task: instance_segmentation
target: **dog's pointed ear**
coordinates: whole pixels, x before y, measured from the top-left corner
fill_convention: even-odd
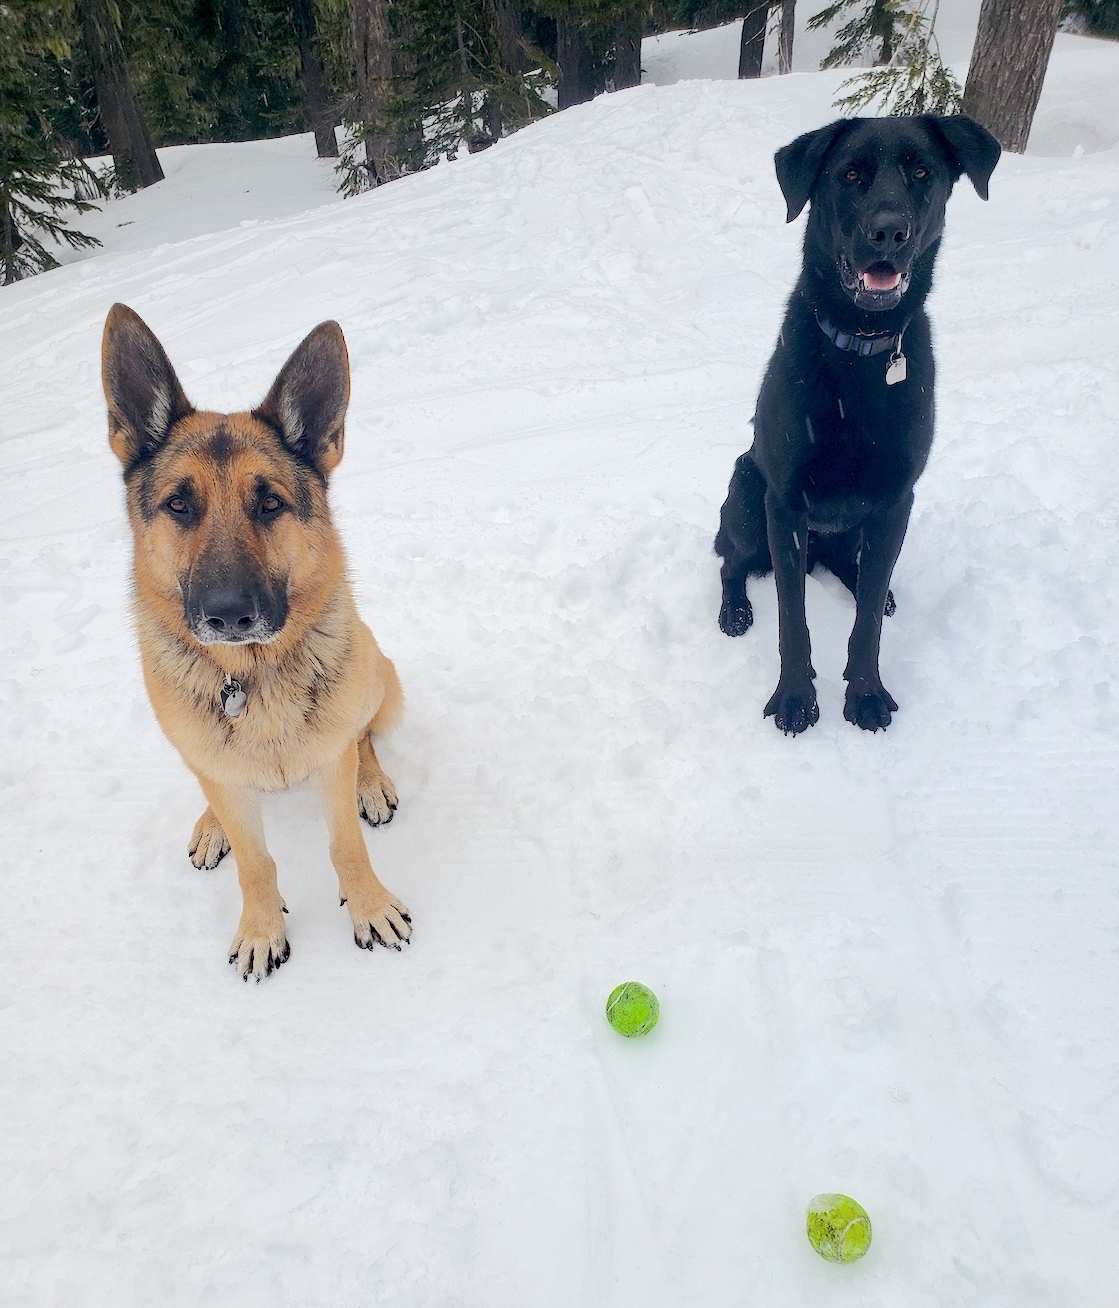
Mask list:
[[[344,422],[350,394],[349,360],[344,336],[337,322],[327,321],[316,327],[299,345],[284,365],[265,399],[253,414],[278,430],[289,449],[325,477],[343,458]]]
[[[949,161],[955,172],[955,179],[965,172],[979,196],[984,200],[988,200],[988,183],[1001,154],[1001,148],[996,138],[985,128],[966,115],[958,115],[931,117],[931,122],[943,141]]]
[[[102,380],[108,407],[110,446],[127,471],[157,451],[178,421],[194,411],[184,392],[161,344],[141,318],[126,305],[117,302],[110,310],[104,328],[102,354]]]
[[[775,164],[778,180],[788,207],[787,222],[792,222],[797,218],[810,199],[821,171],[825,157],[832,146],[855,120],[838,120],[828,125],[803,135],[776,152]]]

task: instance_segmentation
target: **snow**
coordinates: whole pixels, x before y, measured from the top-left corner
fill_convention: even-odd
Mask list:
[[[308,139],[163,151],[168,181],[102,211],[103,250],[0,295],[4,788],[0,860],[0,1300],[6,1305],[298,1305],[487,1308],[707,1308],[1113,1308],[1119,1283],[1119,785],[1116,403],[1119,289],[1118,45],[1061,36],[1041,112],[1043,149],[999,163],[988,204],[958,187],[931,304],[941,366],[938,437],[896,575],[882,674],[902,708],[887,734],[861,734],[843,721],[841,670],[854,607],[827,575],[807,584],[822,720],[806,737],[785,739],[760,714],[778,676],[773,581],[754,583],[755,629],[733,642],[717,631],[716,517],[797,264],[800,223],[786,228],[771,161],[774,148],[827,118],[840,73],[646,86],[567,111],[480,154],[343,203]],[[402,799],[394,824],[367,837],[378,874],[414,911],[415,943],[401,955],[355,950],[311,790],[268,798],[265,821],[290,913],[291,962],[261,987],[240,985],[224,958],[240,906],[231,859],[211,874],[190,868],[185,845],[203,801],[146,705],[128,614],[129,537],[97,379],[101,323],[119,298],[152,324],[195,403],[224,409],[258,401],[293,345],[323,317],[343,323],[355,371],[346,453],[332,492],[362,609],[403,676],[411,712],[380,753]],[[837,1269],[816,1258],[802,1232],[807,1200],[830,1189],[854,1194],[872,1214],[876,1242],[862,1263]],[[602,1014],[611,987],[635,977],[659,993],[662,1023],[642,1042],[617,1038]]]

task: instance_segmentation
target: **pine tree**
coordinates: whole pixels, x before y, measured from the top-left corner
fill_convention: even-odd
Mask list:
[[[962,102],[964,110],[989,130],[1006,150],[1022,154],[1025,150],[1062,11],[1062,0],[983,0],[978,26]]]
[[[889,65],[913,14],[904,0],[835,0],[811,18],[806,26],[813,31],[830,26],[840,16],[854,10],[854,14],[836,34],[836,43],[822,62],[821,67],[826,69],[854,64],[864,57],[872,56],[876,65]]]
[[[56,62],[66,59],[70,51],[62,35],[73,17],[63,0],[22,0],[21,5],[0,4],[0,261],[4,285],[59,265],[46,241],[82,248],[99,244],[94,238],[66,226],[65,211],[84,212],[94,207],[87,197],[98,192],[97,179],[54,127],[48,110],[64,111]]]
[[[961,95],[959,83],[943,62],[935,33],[939,0],[916,0],[895,40],[890,61],[847,80],[840,87],[841,94],[833,103],[847,113],[855,113],[877,102],[878,112],[883,115],[896,116],[927,114],[951,114],[959,111]]]
[[[298,42],[305,114],[315,135],[318,157],[338,157],[338,148],[335,128],[338,118],[326,82],[322,63],[315,48],[316,20],[313,0],[293,0],[292,19]]]
[[[113,154],[116,183],[121,189],[129,191],[144,188],[164,179],[148,127],[136,99],[121,40],[119,9],[108,0],[77,0],[84,45],[89,58],[96,89],[99,114]]]

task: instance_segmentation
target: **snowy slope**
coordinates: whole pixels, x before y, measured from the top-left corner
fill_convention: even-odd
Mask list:
[[[775,147],[828,117],[838,74],[644,87],[568,111],[485,152],[355,201],[332,203],[308,152],[290,174],[310,213],[283,211],[279,177],[214,223],[184,228],[183,166],[159,189],[106,208],[106,250],[0,296],[4,799],[0,852],[0,1301],[7,1305],[390,1305],[394,1308],[955,1308],[1114,1308],[1119,1284],[1119,952],[1116,643],[1119,164],[1112,111],[1085,109],[1077,60],[1119,61],[1119,47],[1065,37],[1055,56],[1053,118],[1098,132],[1081,156],[1006,158],[984,206],[964,184],[954,198],[932,306],[940,358],[939,436],[896,575],[897,614],[884,633],[883,677],[902,707],[888,733],[869,737],[842,722],[842,669],[853,604],[830,577],[808,582],[822,721],[806,737],[785,740],[760,714],[778,674],[773,582],[755,584],[756,628],[738,642],[721,636],[711,536],[796,265],[800,226],[786,227],[770,160]],[[296,340],[323,317],[343,322],[356,371],[346,453],[332,492],[363,610],[403,675],[411,714],[381,754],[402,798],[396,821],[367,837],[379,874],[414,910],[415,944],[400,956],[354,949],[310,790],[268,800],[265,817],[290,915],[291,963],[260,988],[237,984],[224,956],[240,907],[233,868],[195,873],[184,848],[202,799],[147,707],[126,611],[129,545],[117,467],[106,446],[97,354],[104,312],[118,298],[138,309],[164,341],[194,402],[223,409],[257,401]],[[872,1253],[850,1269],[824,1265],[803,1240],[804,1203],[829,1188],[856,1194],[876,1224]],[[601,1016],[609,988],[634,976],[658,990],[663,1021],[644,1042],[621,1041]],[[199,194],[227,190],[229,147],[189,154]],[[235,148],[247,169],[291,143]]]

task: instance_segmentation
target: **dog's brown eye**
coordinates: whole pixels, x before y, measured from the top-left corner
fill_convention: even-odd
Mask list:
[[[914,171],[913,176],[915,180],[925,180],[929,175],[929,170],[923,166],[919,166]]]
[[[263,514],[268,515],[274,514],[284,507],[283,502],[279,497],[273,494],[270,494],[262,500],[260,507]]]
[[[848,168],[843,175],[845,181],[853,183],[859,181],[859,174],[857,169],[853,168]]]
[[[173,513],[179,515],[185,514],[189,511],[189,507],[185,499],[180,496],[172,496],[166,503],[166,508]]]

